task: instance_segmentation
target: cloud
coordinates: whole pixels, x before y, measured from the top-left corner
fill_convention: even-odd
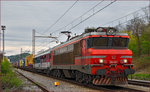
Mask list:
[[[53,27],[49,30],[47,30],[64,12],[65,11],[76,1],[64,1],[60,2],[56,1],[43,1],[38,2],[34,1],[12,1],[14,2],[8,1],[2,1],[1,12],[1,23],[7,27],[6,30],[5,34],[6,40],[6,46],[7,54],[5,55],[17,54],[15,53],[20,53],[20,48],[28,49],[28,47],[31,51],[32,41],[32,29],[36,29],[36,31],[42,33],[46,30],[47,31],[44,35],[48,35],[52,32],[54,32],[58,29],[66,25],[76,18],[80,16],[85,12],[95,5],[101,1],[78,1],[74,7]],[[108,7],[99,13],[89,19],[72,30],[73,34],[75,33],[79,34],[83,32],[86,27],[97,27],[122,16],[132,12],[141,8],[141,7],[148,6],[148,1],[117,1],[109,7]],[[45,40],[47,39],[37,39],[36,41],[36,45],[42,44],[48,44],[50,40],[51,39]],[[109,3],[109,1],[106,1],[101,4],[96,8],[88,14],[83,17],[84,18],[88,15],[104,6],[105,5]],[[43,46],[38,49],[39,50],[42,48],[46,49],[55,45],[57,44],[53,43],[49,44],[51,45],[45,45],[45,47]],[[63,29],[58,32],[54,33],[53,36],[58,36],[60,32],[61,31],[69,29],[71,25],[68,27]],[[66,41],[66,36],[62,36],[59,41]],[[78,19],[73,25],[79,22],[82,19]],[[107,26],[111,25],[113,24],[109,24]],[[41,35],[39,34],[35,33],[37,34],[35,35]]]

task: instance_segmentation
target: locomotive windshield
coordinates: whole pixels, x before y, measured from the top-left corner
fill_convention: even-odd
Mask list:
[[[94,38],[89,38],[85,41],[87,41],[87,48],[127,48],[128,46],[129,39],[128,38],[114,37],[92,37]]]

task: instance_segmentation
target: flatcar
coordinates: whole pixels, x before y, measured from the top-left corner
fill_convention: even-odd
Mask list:
[[[25,67],[30,69],[33,68],[33,59],[34,55],[33,54],[29,54],[31,55],[24,57],[26,58],[21,61],[24,61],[24,65]]]
[[[28,57],[28,67],[33,67],[33,56],[34,58],[33,54],[30,54]]]
[[[23,66],[22,65],[22,60],[17,61],[19,62],[19,67]]]
[[[28,66],[29,59],[28,56],[26,57],[25,58],[25,67],[29,67]]]

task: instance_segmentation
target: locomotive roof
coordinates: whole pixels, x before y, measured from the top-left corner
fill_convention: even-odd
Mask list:
[[[50,49],[43,51],[37,54],[36,54],[34,58],[44,55],[50,53],[51,49]]]
[[[87,36],[94,35],[107,35],[106,32],[90,32],[88,33],[84,33],[70,40],[65,42],[62,44],[60,44],[54,47],[53,49],[55,49],[66,44],[70,43],[70,42],[78,40]],[[115,36],[128,36],[128,34],[126,33],[116,33]]]

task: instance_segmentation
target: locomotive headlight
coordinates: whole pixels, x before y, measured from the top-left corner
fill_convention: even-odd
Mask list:
[[[123,62],[126,63],[127,63],[127,59],[124,59]]]
[[[103,59],[99,59],[99,63],[103,63],[104,62]]]

